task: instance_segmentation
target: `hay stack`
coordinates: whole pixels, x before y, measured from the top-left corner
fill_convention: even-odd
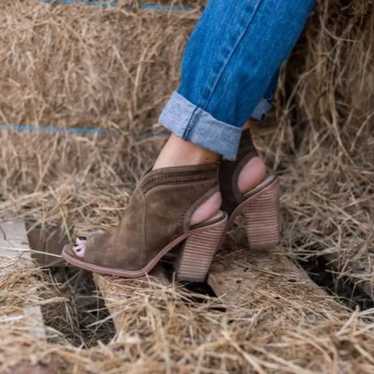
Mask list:
[[[4,0],[0,19],[2,68],[0,72],[0,122],[65,126],[99,126],[111,131],[102,137],[40,136],[0,132],[0,215],[30,215],[42,221],[73,221],[81,230],[116,223],[135,181],[150,164],[160,144],[160,137],[153,132],[161,105],[177,83],[180,59],[186,37],[198,16],[198,12],[170,15],[129,11],[130,2],[123,2],[120,9],[103,11],[90,7],[49,7],[32,0]],[[256,138],[270,161],[282,176],[284,186],[283,209],[285,220],[284,247],[299,258],[329,254],[338,268],[358,282],[371,280],[373,271],[369,269],[374,195],[372,118],[373,14],[371,1],[321,1],[304,37],[282,76],[273,127],[257,129]],[[153,373],[174,372],[293,373],[373,373],[374,340],[372,332],[373,320],[370,312],[351,312],[330,306],[330,301],[306,303],[297,295],[298,284],[276,295],[270,287],[278,279],[274,274],[269,277],[269,293],[255,293],[244,307],[227,313],[215,309],[216,301],[208,298],[206,304],[186,303],[187,294],[179,288],[163,288],[150,284],[129,284],[127,293],[131,295],[126,304],[128,334],[109,345],[83,350],[67,344],[52,344],[33,340],[21,331],[14,331],[10,325],[1,326],[0,370],[11,370],[9,359],[14,367],[26,360],[58,365],[60,372],[112,372]],[[8,280],[10,298],[16,298],[17,288]],[[354,267],[363,265],[361,272]]]
[[[353,283],[372,295],[374,269],[372,264],[374,196],[372,187],[374,180],[374,111],[374,11],[372,1],[320,1],[304,36],[285,70],[279,95],[276,121],[278,126],[272,141],[265,146],[276,166],[282,172],[285,191],[283,198],[284,206],[287,213],[286,240],[292,252],[302,257],[327,255],[333,269],[341,272],[340,277],[348,276]]]
[[[198,15],[197,11],[184,14],[169,14],[153,12],[128,11],[129,2],[124,2],[119,9],[102,11],[94,7],[41,6],[37,1],[19,1],[5,1],[0,24],[0,53],[3,57],[0,75],[0,123],[50,125],[62,127],[98,127],[110,130],[102,137],[38,136],[0,132],[0,183],[3,200],[0,209],[3,213],[25,213],[26,206],[30,215],[52,219],[71,218],[76,214],[89,222],[99,224],[119,215],[118,209],[125,205],[128,191],[142,172],[149,166],[160,143],[160,136],[153,133],[153,126],[157,124],[160,107],[177,83],[180,59],[186,37]],[[97,212],[96,208],[106,210],[105,216]]]

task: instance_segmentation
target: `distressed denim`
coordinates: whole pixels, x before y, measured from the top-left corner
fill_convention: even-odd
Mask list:
[[[251,114],[251,119],[260,120],[262,120],[271,109],[272,107],[272,103],[274,94],[276,90],[279,76],[279,70],[277,70],[265,92],[264,96],[256,106],[254,110]]]
[[[245,124],[252,116],[259,118],[269,109],[269,101],[276,85],[277,73],[281,65],[288,57],[298,39],[315,4],[315,0],[209,0],[206,8],[188,42],[184,54],[179,88],[172,95],[161,114],[159,122],[183,139],[218,153],[227,159],[235,160],[242,131]]]

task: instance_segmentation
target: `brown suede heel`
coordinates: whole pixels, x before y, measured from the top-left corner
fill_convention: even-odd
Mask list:
[[[240,192],[238,185],[238,181],[241,170],[250,160],[258,155],[257,151],[254,145],[249,131],[243,131],[240,144],[237,160],[233,161],[223,160],[220,166],[219,174],[220,188],[223,200],[222,208],[229,216],[228,228],[232,225],[237,215],[243,212],[246,219],[246,229],[250,248],[255,249],[271,248],[279,244],[280,236],[279,199],[279,182],[277,178],[273,176],[266,177],[258,186],[244,194]]]
[[[112,231],[91,236],[86,242],[84,255],[78,254],[73,246],[64,246],[63,257],[68,263],[84,269],[105,274],[134,278],[143,276],[151,271],[164,255],[178,245],[183,242],[183,246],[176,268],[176,275],[180,280],[197,281],[203,281],[207,274],[214,255],[225,231],[227,216],[224,212],[208,222],[192,227],[190,226],[191,217],[196,208],[218,191],[218,163],[206,165],[168,168],[152,171],[146,175],[137,187],[131,198],[130,202],[119,227]]]

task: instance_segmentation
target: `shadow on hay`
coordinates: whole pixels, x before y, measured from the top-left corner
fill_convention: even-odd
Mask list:
[[[63,245],[69,242],[70,233],[65,230],[55,226],[41,226],[29,220],[26,225],[30,247],[33,251],[32,256],[35,262],[44,268],[45,281],[56,297],[61,298],[61,302],[42,305],[42,311],[45,325],[50,328],[49,341],[55,343],[66,341],[75,346],[87,348],[95,346],[100,342],[108,344],[115,335],[114,324],[104,301],[96,287],[91,273],[67,266],[65,262],[61,259],[60,252]],[[73,231],[69,227],[67,231]],[[49,298],[46,294],[45,300]]]
[[[115,335],[115,330],[113,322],[109,312],[106,307],[104,301],[96,288],[92,275],[90,273],[75,269],[66,267],[51,268],[46,273],[47,280],[57,293],[65,299],[64,303],[56,304],[49,304],[42,306],[42,310],[44,321],[46,326],[56,331],[57,333],[48,335],[50,343],[58,343],[62,340],[68,341],[70,344],[88,349],[102,343],[109,344]]]

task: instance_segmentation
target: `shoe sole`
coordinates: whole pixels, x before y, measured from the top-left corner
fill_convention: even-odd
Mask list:
[[[72,254],[70,246],[65,246],[62,254],[65,261],[72,265],[82,269],[101,274],[129,278],[139,278],[149,274],[165,255],[184,241],[183,246],[176,265],[176,276],[178,280],[185,281],[202,282],[206,279],[211,263],[224,235],[227,224],[227,216],[225,213],[218,221],[192,230],[180,236],[161,249],[158,253],[146,266],[139,270],[125,270],[116,268],[104,267],[86,262]]]

